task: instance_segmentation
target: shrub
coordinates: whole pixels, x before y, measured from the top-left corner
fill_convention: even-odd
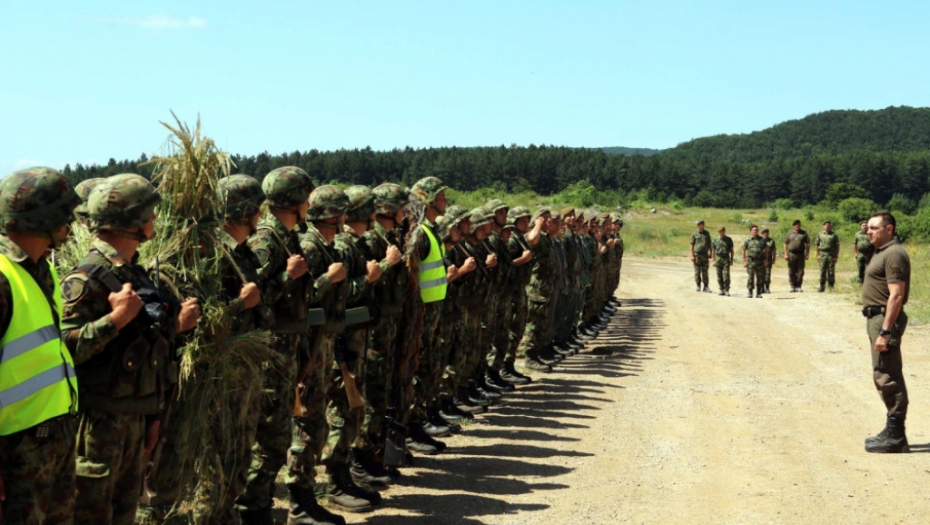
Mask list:
[[[804,216],[807,221],[813,221],[815,218],[815,213],[813,209],[809,208],[805,210],[805,212]]]
[[[787,210],[795,207],[793,200],[789,198],[781,198],[776,200],[772,204],[772,208],[776,210]]]
[[[840,202],[838,206],[838,210],[845,221],[858,223],[859,221],[868,219],[877,207],[875,203],[868,199],[855,197],[848,198]]]
[[[779,217],[777,211],[774,209],[772,209],[768,217],[768,221],[771,222],[775,223],[779,222]]]
[[[886,207],[889,211],[902,213],[908,215],[913,215],[917,210],[917,204],[913,200],[902,194],[896,192],[886,205]]]

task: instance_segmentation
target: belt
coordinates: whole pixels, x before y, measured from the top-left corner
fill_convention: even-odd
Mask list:
[[[869,318],[885,313],[886,309],[885,307],[873,306],[862,307],[862,313],[864,317]]]

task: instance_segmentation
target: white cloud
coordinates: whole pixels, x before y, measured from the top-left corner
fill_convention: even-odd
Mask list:
[[[192,16],[185,18],[179,17],[175,17],[165,14],[154,14],[142,17],[96,17],[82,16],[78,19],[100,24],[119,25],[132,26],[149,29],[199,29],[207,26],[207,21],[203,18]]]

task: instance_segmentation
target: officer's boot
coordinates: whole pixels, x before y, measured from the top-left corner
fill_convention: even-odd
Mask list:
[[[479,390],[473,381],[469,380],[466,390],[468,399],[474,403],[487,407],[493,404],[495,400],[489,397]]]
[[[700,283],[697,283],[696,292],[701,292],[701,287]]]
[[[450,416],[455,416],[460,417],[462,421],[469,422],[475,419],[474,413],[459,409],[450,397],[442,400],[442,406],[439,413],[444,419]],[[462,426],[456,425],[460,428]]]
[[[319,505],[312,489],[298,487],[294,485],[288,485],[289,497],[289,511],[287,521],[287,525],[346,525],[344,518],[328,511]],[[272,525],[270,509],[268,509],[268,525]]]
[[[505,361],[501,371],[500,376],[503,380],[516,385],[528,384],[532,381],[530,377],[521,374],[515,370],[513,361]]]
[[[723,296],[727,295],[726,294],[726,291],[724,287],[722,285],[718,287],[720,290],[718,295]]]
[[[552,365],[557,364],[562,361],[563,357],[552,350],[551,345],[547,345],[547,346],[540,350],[537,355],[537,359],[543,363],[551,366]]]
[[[351,465],[350,469],[350,473],[353,480],[357,485],[365,485],[374,488],[385,488],[395,480],[385,471],[385,468],[375,461],[373,455],[369,452],[354,448],[353,452],[354,460]]]
[[[349,512],[358,513],[368,512],[372,510],[373,506],[371,501],[361,496],[361,494],[356,492],[357,486],[352,482],[345,465],[339,464],[330,464],[326,466],[326,471],[329,477],[329,490],[328,488],[329,501],[332,505]]]
[[[906,453],[910,451],[908,442],[905,433],[905,423],[903,419],[896,418],[895,416],[888,416],[885,429],[875,437],[867,439],[865,445],[865,451],[873,453]]]
[[[729,288],[727,288],[726,291],[726,296],[730,296]]]
[[[266,508],[255,510],[249,510],[239,511],[240,521],[242,525],[273,525],[272,510],[269,506],[268,508]]]
[[[707,293],[711,293],[711,291],[708,285],[706,283],[703,287],[703,292]]]

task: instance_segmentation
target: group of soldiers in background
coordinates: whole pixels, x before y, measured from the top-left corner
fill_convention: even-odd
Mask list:
[[[317,465],[325,468],[329,504],[344,511],[365,512],[382,502],[378,491],[396,481],[415,454],[440,454],[447,446],[441,442],[517,386],[533,381],[514,366],[521,356],[525,373],[545,373],[597,335],[620,303],[612,296],[619,283],[623,247],[620,215],[587,210],[513,207],[497,199],[472,210],[448,205],[442,181],[427,176],[408,189],[387,182],[375,188],[315,186],[308,174],[294,166],[272,170],[261,182],[244,174],[221,179],[217,190],[224,207],[217,234],[228,250],[222,260],[223,300],[235,320],[233,333],[269,330],[281,362],[267,363],[258,382],[264,395],[251,398],[228,392],[241,447],[220,461],[215,488],[197,496],[212,503],[179,510],[177,448],[184,444],[166,413],[197,415],[169,392],[178,379],[177,349],[202,316],[198,299],[179,297],[163,284],[160,270],[139,266],[138,246],[155,236],[156,208],[163,197],[147,179],[133,173],[86,181],[73,190],[59,172],[42,167],[12,173],[0,183],[0,505],[2,523],[129,524],[189,520],[199,523],[270,525],[276,476],[284,467],[289,499],[288,524],[346,523],[343,518],[319,505],[315,479]],[[67,240],[74,215],[91,227],[94,237],[89,253],[60,282],[48,255]],[[144,469],[156,447],[161,459],[145,479]]]
[[[710,293],[708,269],[710,261],[714,261],[720,295],[730,296],[730,268],[735,261],[734,243],[726,233],[726,227],[719,227],[718,238],[712,240],[703,220],[697,220],[697,229],[690,237],[690,257],[694,267],[694,276],[697,287],[696,291]],[[760,231],[757,225],[750,225],[750,235],[744,242],[742,248],[743,265],[747,270],[747,282],[748,298],[761,298],[763,293],[771,293],[771,271],[778,257],[777,243],[770,235],[768,227]],[[792,230],[787,233],[783,247],[783,257],[788,263],[791,293],[802,293],[805,264],[810,255],[811,241],[808,233],[801,228],[801,220],[794,220]],[[821,232],[813,243],[816,249],[819,268],[820,283],[818,291],[833,290],[835,285],[835,268],[840,252],[839,238],[833,230],[831,221],[825,221]],[[863,220],[853,242],[854,256],[857,262],[859,284],[863,282],[865,269],[874,251],[866,233],[867,222]]]

